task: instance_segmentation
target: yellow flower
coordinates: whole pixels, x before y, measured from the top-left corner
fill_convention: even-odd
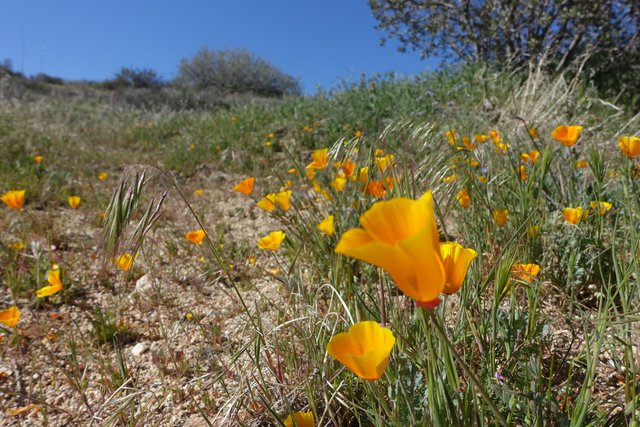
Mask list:
[[[81,200],[82,199],[78,196],[70,196],[68,199],[68,203],[71,208],[73,209],[77,209],[80,204]]]
[[[37,290],[36,295],[40,298],[52,295],[60,291],[63,287],[62,283],[60,279],[60,270],[56,269],[48,270],[47,278],[48,286],[45,286]]]
[[[98,174],[98,179],[102,181],[106,180],[108,176],[108,173],[103,171]]]
[[[395,343],[395,338],[390,329],[381,326],[375,321],[362,321],[350,327],[348,332],[335,335],[327,345],[327,352],[359,377],[369,381],[377,380],[382,376],[388,363],[390,353]]]
[[[193,243],[198,245],[202,244],[203,241],[206,235],[205,231],[201,229],[197,230],[187,232],[185,236],[187,240],[188,240]]]
[[[627,156],[632,159],[640,154],[640,137],[634,136],[623,136],[618,140],[618,145],[622,152]]]
[[[338,176],[330,183],[331,187],[335,189],[338,192],[344,191],[343,190],[346,183],[346,179],[342,177]]]
[[[450,145],[455,146],[457,145],[456,140],[457,135],[455,130],[447,130],[449,131],[445,131],[445,136],[447,140],[447,141]]]
[[[575,167],[579,169],[585,168],[588,166],[588,162],[584,159],[580,159],[575,162]]]
[[[270,147],[272,144],[273,143],[269,140],[265,140],[267,141],[263,141],[265,142],[263,143],[265,147]]]
[[[204,193],[204,189],[197,189],[195,190],[194,190],[193,194],[198,197],[203,195]]]
[[[441,180],[445,183],[452,183],[456,181],[457,180],[457,176],[456,174],[452,174],[448,176],[442,179],[444,180]]]
[[[280,207],[280,208],[286,212],[290,209],[290,200],[292,192],[291,190],[285,190],[287,191],[282,191],[275,194],[275,201]]]
[[[237,122],[237,117],[235,116],[231,116],[230,120],[232,124],[236,124]]]
[[[262,198],[258,203],[257,201],[257,206],[269,212],[271,212],[275,209],[276,205],[276,195],[275,193],[271,193]]]
[[[461,189],[457,194],[456,198],[461,207],[465,209],[469,207],[471,204],[471,200],[466,189]]]
[[[574,208],[568,207],[563,210],[563,215],[566,221],[574,225],[579,223],[582,219],[587,217],[588,214],[585,210],[583,215],[583,208],[581,207]]]
[[[4,324],[7,327],[11,328],[15,326],[18,322],[20,317],[20,310],[16,307],[18,306],[14,306],[9,308],[1,310],[0,313],[0,323]]]
[[[536,163],[539,157],[539,151],[537,150],[531,150],[531,151],[524,153],[523,152],[520,156],[522,162],[526,162],[528,161],[534,164]]]
[[[1,200],[9,207],[16,210],[20,210],[23,207],[25,199],[25,190],[14,190],[6,193],[0,197]]]
[[[288,416],[284,421],[285,427],[315,427],[315,420],[313,414],[310,410],[309,412],[296,412]]]
[[[477,180],[481,183],[486,184],[488,182],[488,178],[487,177],[482,175],[478,175],[477,178]]]
[[[267,135],[269,139],[274,139],[275,136],[273,132],[272,132]]]
[[[334,219],[333,215],[329,215],[321,221],[317,226],[318,229],[325,234],[329,235],[333,235],[334,233]]]
[[[44,158],[43,156],[39,155],[35,155],[33,158],[35,163],[37,164],[41,164]]]
[[[464,136],[462,139],[462,144],[469,150],[474,150],[476,147],[476,145],[472,143],[470,137],[468,136]]]
[[[327,147],[322,149],[318,149],[312,152],[311,156],[313,161],[308,165],[312,168],[318,170],[324,169],[327,166],[329,158],[328,157],[328,151]]]
[[[115,261],[114,261],[117,267],[126,272],[130,269],[133,263],[134,257],[128,252],[126,252],[116,257]]]
[[[317,193],[321,195],[327,200],[331,201],[332,197],[330,193],[321,187],[316,181],[312,181],[312,190]]]
[[[475,168],[479,166],[480,164],[480,163],[477,159],[473,158],[474,159],[468,159],[467,162],[468,163],[470,167]]]
[[[357,138],[361,138],[362,134],[362,131],[358,130],[357,129],[354,133],[354,137]]]
[[[520,165],[518,170],[520,178],[523,181],[527,179],[527,175],[525,166],[524,165]]]
[[[590,202],[590,207],[595,210],[596,210],[598,214],[602,216],[612,209],[613,206],[612,203],[606,202],[599,202],[594,201]]]
[[[530,239],[532,239],[538,236],[540,232],[540,228],[539,225],[531,225],[528,227],[527,234]]]
[[[377,167],[380,171],[380,172],[384,172],[389,165],[393,162],[394,156],[395,155],[389,154],[388,155],[381,157],[376,157],[374,161]]]
[[[446,277],[446,283],[442,293],[449,295],[455,293],[459,290],[466,275],[471,261],[477,256],[477,252],[470,248],[465,248],[457,242],[445,242],[440,244],[440,249]]]
[[[13,251],[18,252],[22,251],[25,247],[25,245],[21,242],[13,242],[13,243],[6,244],[8,248]]]
[[[261,249],[275,251],[279,248],[286,235],[281,231],[274,231],[268,235],[259,239],[258,244],[258,248]]]
[[[294,167],[295,168],[290,168],[288,171],[288,173],[293,175],[298,173],[298,170]]]
[[[250,177],[245,179],[236,185],[234,186],[233,191],[241,193],[247,195],[252,195],[255,179],[255,177]]]
[[[364,183],[367,181],[368,177],[369,168],[367,167],[361,167],[359,170],[358,177],[357,177],[359,182]]]
[[[310,164],[305,167],[306,175],[309,180],[313,180],[315,177],[315,170],[312,164]]]
[[[539,273],[540,271],[540,266],[536,264],[514,264],[511,269],[511,272],[514,278],[518,279],[524,282],[529,283],[533,282]]]
[[[508,150],[509,146],[510,145],[500,142],[495,142],[496,146],[498,149],[502,154],[506,154]]]
[[[533,128],[528,128],[528,132],[531,137],[534,138],[539,138],[539,134],[537,128],[531,127]]]
[[[494,221],[500,226],[504,226],[507,224],[509,211],[505,209],[495,209],[492,214]]]
[[[361,228],[351,229],[343,234],[335,250],[338,254],[346,255],[376,265],[389,273],[401,291],[422,306],[435,306],[439,301],[438,296],[445,287],[446,277],[440,253],[440,247],[433,205],[432,194],[430,190],[417,200],[398,198],[376,203],[360,217]]]
[[[583,128],[582,126],[573,126],[561,125],[552,130],[552,138],[558,141],[567,147],[571,147],[575,144],[578,139]]]

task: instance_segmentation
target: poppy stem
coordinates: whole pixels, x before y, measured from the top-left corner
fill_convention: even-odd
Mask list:
[[[381,323],[384,327],[386,324],[386,316],[385,301],[384,284],[381,275],[379,275],[380,293],[380,305],[381,319]]]
[[[495,416],[497,421],[503,426],[508,426],[507,422],[500,412],[500,411],[485,390],[480,381],[470,368],[467,365],[449,339],[445,330],[436,317],[434,310],[428,310],[422,309],[423,315],[426,314],[431,320],[432,324],[448,348],[455,359],[461,366],[466,376],[471,379],[482,398],[488,404]]]

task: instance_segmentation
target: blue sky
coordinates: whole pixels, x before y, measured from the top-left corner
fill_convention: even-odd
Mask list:
[[[214,49],[238,48],[247,49],[277,66],[285,72],[301,79],[306,92],[311,94],[317,85],[327,88],[334,86],[340,79],[357,80],[362,72],[369,75],[379,72],[393,71],[407,75],[435,69],[439,63],[435,60],[422,61],[416,53],[398,53],[392,41],[382,48],[379,43],[380,36],[366,0],[212,0],[208,1],[120,0],[0,0],[0,60],[11,58],[15,70],[31,75],[41,72],[69,79],[89,79],[100,80],[112,77],[122,66],[155,69],[166,78],[174,78],[180,59],[191,56],[204,46]]]

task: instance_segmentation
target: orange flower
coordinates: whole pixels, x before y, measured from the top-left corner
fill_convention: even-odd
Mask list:
[[[44,158],[43,156],[39,155],[35,155],[33,158],[35,163],[37,164],[41,164]]]
[[[526,162],[528,161],[534,164],[536,163],[539,157],[539,151],[537,150],[531,150],[531,151],[524,153],[523,152],[520,156],[522,162]]]
[[[241,193],[247,195],[251,195],[253,191],[255,179],[255,177],[250,177],[245,179],[236,185],[233,189],[233,191]]]
[[[302,427],[315,427],[315,421],[314,417],[313,412],[309,411],[310,412],[296,412],[288,416],[284,421],[285,427]]]
[[[390,329],[381,326],[375,321],[362,321],[350,327],[348,332],[333,336],[327,346],[327,352],[359,377],[369,381],[377,380],[382,376],[388,363],[390,353],[395,343],[395,338]]]
[[[520,178],[523,181],[527,179],[527,175],[525,166],[524,165],[520,165],[518,170]]]
[[[22,209],[25,199],[25,190],[14,190],[6,193],[0,197],[1,200],[9,207],[13,209],[18,210]]]
[[[82,199],[78,196],[70,196],[68,199],[68,203],[71,208],[73,209],[77,209],[80,204],[81,200]]]
[[[186,233],[186,239],[193,243],[198,245],[202,244],[203,241],[206,236],[206,232],[201,229],[193,231],[190,231]]]
[[[583,215],[583,208],[579,207],[575,208],[568,207],[563,210],[563,215],[566,221],[574,225],[579,223],[583,219],[587,217],[588,214],[585,210]]]
[[[9,308],[1,310],[0,313],[0,323],[4,324],[7,327],[11,328],[15,326],[18,322],[20,317],[20,310],[16,307],[18,306],[14,306]]]
[[[353,174],[354,173],[356,168],[356,164],[352,161],[351,160],[347,160],[343,162],[342,162],[340,166],[346,178],[350,178]]]
[[[537,129],[533,127],[532,128],[528,128],[528,132],[531,137],[536,139],[539,138],[539,134]]]
[[[507,224],[509,211],[505,209],[495,209],[492,214],[494,221],[500,226],[504,226]]]
[[[52,295],[63,289],[63,285],[60,279],[60,270],[56,269],[48,270],[47,278],[48,286],[45,286],[36,291],[36,295],[40,298]]]
[[[368,177],[369,168],[367,167],[361,167],[359,170],[358,176],[357,178],[359,182],[364,183],[367,181]]]
[[[480,143],[485,143],[489,136],[484,134],[477,134],[475,135],[474,136],[474,141]]]
[[[386,189],[384,188],[384,184],[382,181],[376,180],[371,180],[367,185],[367,194],[371,195],[377,198],[383,198],[386,193]]]
[[[572,126],[562,125],[555,128],[552,132],[552,138],[558,141],[567,147],[571,147],[575,144],[578,139],[583,128],[582,126]]]
[[[465,209],[469,207],[471,204],[471,200],[466,189],[461,189],[457,194],[456,198],[461,207]]]
[[[282,242],[286,236],[282,231],[274,231],[268,235],[259,239],[258,244],[259,249],[275,251],[279,248]]]
[[[362,134],[362,131],[358,130],[357,129],[354,133],[354,137],[357,138],[361,138]]]
[[[333,215],[328,215],[327,217],[322,220],[318,225],[317,223],[317,228],[323,233],[329,235],[333,235],[334,233],[334,219]]]
[[[445,287],[446,279],[445,272],[440,252],[440,247],[431,191],[416,200],[398,198],[376,203],[360,217],[361,228],[351,229],[343,234],[335,250],[338,253],[376,265],[389,273],[400,290],[415,301],[421,306],[432,307],[439,303],[439,295]]]
[[[524,281],[522,282],[530,283],[534,281],[540,271],[540,266],[536,264],[514,264],[511,269],[512,274],[514,278]]]
[[[640,137],[634,136],[623,136],[618,140],[618,145],[622,152],[627,156],[632,159],[640,154]]]
[[[440,250],[446,277],[446,283],[442,293],[449,295],[454,294],[460,289],[468,270],[470,263],[477,255],[476,251],[469,248],[465,248],[457,242],[445,242],[440,244]]]
[[[501,143],[502,140],[500,134],[497,130],[490,130],[488,133],[489,138],[497,145]]]

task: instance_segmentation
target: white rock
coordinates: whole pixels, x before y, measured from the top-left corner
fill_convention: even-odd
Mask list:
[[[153,290],[154,286],[154,280],[147,274],[145,274],[136,281],[135,291],[140,294],[148,294]]]
[[[132,355],[136,357],[140,356],[143,353],[147,350],[147,346],[143,343],[137,343],[131,350]]]

